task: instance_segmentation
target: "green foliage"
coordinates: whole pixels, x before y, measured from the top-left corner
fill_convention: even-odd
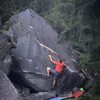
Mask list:
[[[8,20],[11,16],[28,8],[31,8],[41,15],[44,15],[50,8],[52,4],[52,1],[50,0],[0,0],[0,16],[2,17],[2,21],[3,23]]]
[[[90,55],[89,54],[85,54],[81,53],[80,56],[80,65],[86,68],[89,66],[90,66]]]
[[[91,95],[87,94],[85,94],[81,96],[79,100],[91,100]]]
[[[98,94],[99,96],[100,92],[100,80],[98,80],[94,83],[93,88],[93,92],[94,94]]]
[[[91,100],[100,100],[100,96],[94,96],[96,97],[92,97]]]
[[[80,100],[100,100],[100,96],[93,96],[87,93],[85,94],[78,99]]]
[[[68,4],[61,3],[61,0],[54,0],[54,4],[51,9],[49,10],[49,12],[44,16],[48,21],[59,34],[62,31],[66,28],[67,25],[66,25],[66,22],[68,21],[67,18],[66,18],[67,16],[65,16],[66,14],[65,13],[68,12],[66,11],[67,9],[65,10],[66,7],[68,8],[67,6],[68,6]],[[69,10],[68,11],[69,11]]]

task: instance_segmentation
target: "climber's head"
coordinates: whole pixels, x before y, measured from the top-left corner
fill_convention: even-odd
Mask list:
[[[62,63],[62,60],[61,59],[57,60],[61,63]]]

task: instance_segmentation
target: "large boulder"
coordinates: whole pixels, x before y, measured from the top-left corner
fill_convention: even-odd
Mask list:
[[[53,68],[54,68],[51,62],[49,61],[48,56],[49,54],[53,55],[56,60],[60,58],[62,58],[70,65],[66,68],[68,68],[70,73],[75,72],[78,74],[77,71],[78,73],[77,67],[79,66],[75,66],[76,61],[74,56],[73,55],[74,52],[70,46],[64,43],[62,44],[61,42],[60,45],[57,41],[58,34],[57,33],[57,32],[53,30],[51,26],[41,17],[35,13],[35,12],[30,9],[28,9],[16,15],[11,18],[10,19],[8,23],[9,24],[9,28],[8,32],[11,33],[9,34],[15,37],[17,41],[17,45],[16,49],[13,50],[13,56],[14,64],[11,66],[13,66],[12,71],[13,75],[15,73],[18,78],[20,78],[19,75],[23,76],[22,77],[21,80],[27,85],[24,85],[32,88],[38,91],[50,91],[51,87],[51,84],[52,80],[45,76],[46,72],[46,67],[49,66]],[[68,80],[72,79],[73,75],[70,75],[70,77],[68,77]],[[67,84],[71,85],[73,84],[72,81],[68,81],[69,83]],[[80,82],[80,80],[77,81]],[[76,76],[75,78],[77,78]],[[14,78],[14,75],[13,76]]]
[[[0,100],[21,100],[21,98],[19,96],[17,91],[13,85],[7,77],[6,74],[2,73],[4,72],[0,70]]]
[[[23,70],[32,71],[36,73],[37,72],[46,73],[46,67],[48,66],[52,66],[48,58],[48,54],[50,54],[54,55],[57,60],[57,58],[56,54],[58,54],[58,57],[62,58],[69,62],[69,63],[71,62],[71,58],[73,58],[72,51],[71,47],[70,47],[65,44],[59,44],[57,41],[57,36],[58,36],[57,32],[53,30],[51,26],[41,17],[35,13],[35,12],[30,9],[28,9],[22,12],[17,15],[16,15],[11,18],[10,19],[8,23],[9,23],[9,28],[10,26],[9,32],[12,35],[17,39],[17,47],[14,51],[14,55],[16,58],[16,59],[20,60],[20,63]],[[71,69],[75,70],[76,68],[75,66],[71,66]]]

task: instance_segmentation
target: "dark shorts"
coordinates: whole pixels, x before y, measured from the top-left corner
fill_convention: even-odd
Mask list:
[[[60,73],[58,73],[53,69],[50,68],[50,72],[54,77],[54,79],[58,79],[57,78],[59,74]]]

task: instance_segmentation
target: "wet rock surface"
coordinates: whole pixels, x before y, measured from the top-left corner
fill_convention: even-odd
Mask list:
[[[6,74],[4,74],[0,69],[0,100],[21,100],[21,98],[20,98],[16,89],[12,84],[8,78],[7,78]]]

